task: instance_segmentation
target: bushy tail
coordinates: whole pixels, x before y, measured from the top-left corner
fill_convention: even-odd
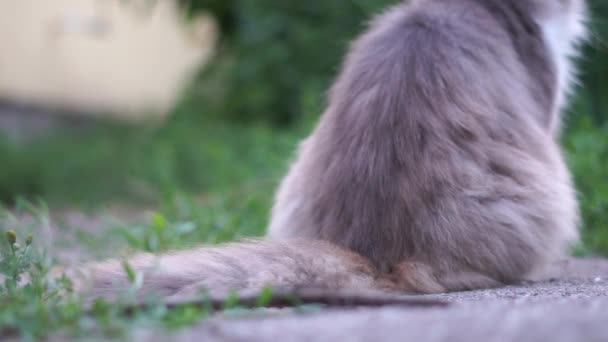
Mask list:
[[[388,291],[395,290],[397,285],[390,276],[379,273],[367,259],[355,253],[340,248],[328,242],[301,240],[278,241],[253,240],[245,242],[173,252],[158,256],[149,254],[136,255],[127,261],[128,267],[121,260],[114,260],[90,264],[68,272],[74,283],[76,291],[84,293],[89,297],[113,297],[123,292],[126,287],[130,287],[134,272],[143,276],[142,282],[137,290],[138,294],[153,293],[164,298],[194,295],[204,289],[211,295],[220,296],[234,290],[241,291],[257,291],[269,286],[281,289],[314,288],[331,290],[372,291]],[[134,270],[131,274],[127,269]]]

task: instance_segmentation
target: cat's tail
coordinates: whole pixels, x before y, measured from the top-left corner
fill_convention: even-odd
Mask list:
[[[245,242],[173,252],[160,255],[144,254],[136,255],[126,261],[114,260],[89,264],[67,272],[74,283],[75,290],[89,297],[114,297],[137,284],[137,277],[141,278],[136,294],[153,293],[165,298],[175,296],[188,296],[204,290],[213,295],[219,296],[234,291],[257,291],[269,286],[281,289],[317,288],[332,291],[340,290],[394,292],[434,292],[441,291],[429,277],[429,271],[423,267],[408,266],[389,274],[380,272],[365,257],[323,241],[295,240],[280,241],[264,240],[251,240]]]

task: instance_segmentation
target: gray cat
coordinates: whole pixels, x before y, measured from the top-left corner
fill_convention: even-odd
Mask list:
[[[206,287],[209,291],[256,290],[266,285],[291,288],[302,286],[425,293],[492,287],[525,279],[560,257],[577,238],[578,211],[575,191],[558,145],[561,111],[573,80],[573,68],[569,58],[576,54],[578,44],[585,36],[585,5],[583,0],[416,0],[396,6],[375,19],[366,33],[356,40],[330,93],[327,108],[314,132],[301,145],[296,159],[277,192],[267,239],[171,253],[162,256],[138,255],[129,262],[145,275],[142,291],[153,290],[167,296],[184,294]],[[118,260],[84,266],[87,281],[77,281],[77,287],[99,296],[109,293],[126,278]]]

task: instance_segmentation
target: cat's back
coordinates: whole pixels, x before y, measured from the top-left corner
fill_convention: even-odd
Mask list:
[[[574,203],[567,172],[547,127],[555,90],[550,61],[538,27],[523,10],[522,1],[496,0],[420,0],[397,6],[375,19],[366,33],[354,42],[329,96],[328,106],[316,129],[302,146],[298,158],[279,189],[270,229],[271,236],[322,238],[359,252],[383,267],[411,257],[456,260],[463,246],[474,252],[474,244],[493,246],[495,242],[482,240],[491,237],[502,246],[507,245],[529,249],[511,252],[522,254],[520,260],[528,260],[555,237],[544,230],[560,231],[559,225],[572,226],[576,216],[575,209],[569,209],[567,218],[554,219],[552,212],[565,211],[555,198],[568,198],[568,206]],[[519,240],[535,231],[548,239],[523,243]],[[560,174],[559,179],[548,181],[551,174]],[[530,267],[522,261],[521,265],[513,262],[514,267]]]

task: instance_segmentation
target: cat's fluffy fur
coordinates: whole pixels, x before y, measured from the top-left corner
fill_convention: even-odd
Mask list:
[[[561,110],[573,79],[571,58],[584,35],[585,6],[583,0],[416,0],[396,6],[375,19],[366,33],[354,42],[341,72],[331,90],[326,110],[314,132],[301,144],[296,159],[279,188],[273,209],[268,239],[172,253],[163,256],[139,255],[130,261],[134,268],[146,273],[142,290],[154,290],[168,296],[205,288],[215,291],[261,288],[266,285],[289,287],[306,286],[428,293],[494,286],[521,280],[563,255],[570,244],[577,239],[578,216],[576,195],[557,142]],[[118,261],[85,266],[89,287],[96,294],[106,294],[126,278]]]

